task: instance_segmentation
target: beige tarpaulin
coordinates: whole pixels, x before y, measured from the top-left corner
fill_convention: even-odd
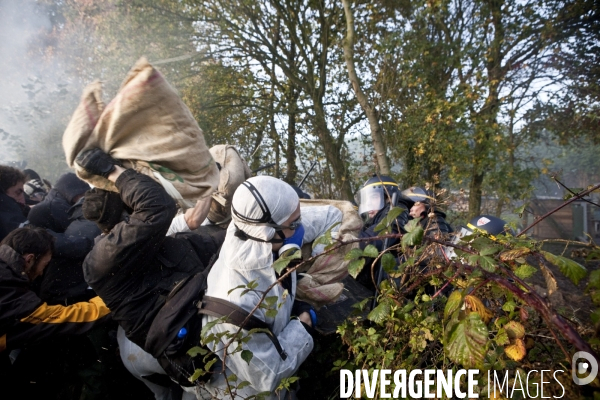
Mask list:
[[[117,191],[113,183],[101,177],[89,174],[73,161],[80,151],[96,147],[100,148],[122,162],[124,166],[153,177],[163,185],[167,191],[184,208],[193,206],[197,199],[211,195],[216,189],[219,182],[219,173],[205,142],[202,132],[194,118],[175,90],[155,68],[143,57],[131,69],[114,99],[105,108],[101,99],[101,85],[98,81],[91,84],[84,90],[81,101],[63,135],[63,147],[68,165],[75,169],[79,177],[96,187],[108,190]]]
[[[345,255],[352,249],[360,247],[358,243],[351,243],[316,259],[309,268],[298,271],[304,276],[299,281],[297,287],[297,298],[311,304],[317,309],[322,306],[336,301],[343,291],[344,286],[341,282],[348,274],[348,264],[351,262],[344,259]],[[334,206],[340,210],[343,215],[341,224],[339,228],[337,239],[343,241],[357,239],[363,223],[357,211],[349,201],[327,200],[310,200],[300,199],[301,207],[329,205]],[[302,251],[304,260],[310,258],[312,244],[304,244]]]
[[[221,225],[228,224],[231,219],[231,202],[234,192],[244,181],[252,176],[251,171],[243,158],[234,146],[228,145],[217,145],[210,148],[209,150],[214,160],[219,164],[220,168],[219,174],[220,178],[217,190],[213,195],[208,218],[211,222],[217,225]]]

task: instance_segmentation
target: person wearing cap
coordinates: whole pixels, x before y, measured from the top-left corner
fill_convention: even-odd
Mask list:
[[[284,394],[275,392],[282,379],[293,375],[313,349],[313,329],[316,323],[316,315],[310,306],[295,299],[298,276],[294,271],[277,284],[280,277],[272,266],[275,260],[290,251],[298,250],[304,243],[312,242],[342,219],[342,213],[332,206],[300,207],[299,197],[292,187],[279,179],[267,176],[259,176],[248,179],[237,188],[232,199],[232,221],[227,230],[227,234],[218,259],[208,275],[208,287],[206,295],[225,300],[238,306],[248,313],[256,308],[254,316],[267,323],[279,344],[279,348],[265,333],[253,333],[247,342],[238,342],[242,349],[252,352],[252,358],[247,362],[240,351],[234,351],[238,344],[225,348],[229,334],[235,334],[239,328],[233,324],[221,323],[212,326],[205,335],[223,335],[219,342],[208,343],[208,347],[217,352],[221,361],[225,363],[225,373],[219,373],[224,369],[222,364],[213,369],[212,379],[205,386],[207,394],[219,398],[227,397],[226,375],[236,374],[238,382],[232,382],[237,396],[244,398],[263,392],[271,392],[267,398],[283,398]],[[273,316],[266,309],[258,307],[262,294],[268,290],[267,296],[276,297],[277,313]],[[257,287],[246,294],[241,288],[252,283]],[[250,382],[249,386],[236,390],[235,386],[244,381]],[[216,320],[213,316],[204,316],[203,325]],[[313,255],[319,251],[313,249]]]
[[[452,226],[445,221],[446,214],[435,207],[432,202],[433,198],[430,192],[420,187],[413,186],[402,191],[402,196],[414,202],[410,209],[409,214],[409,219],[419,219],[419,222],[425,231],[425,235],[437,237],[453,232]]]

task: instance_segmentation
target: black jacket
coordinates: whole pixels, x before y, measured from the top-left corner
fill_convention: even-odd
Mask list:
[[[0,191],[0,241],[5,237],[13,230],[18,228],[21,224],[27,220],[27,212],[30,208],[26,206],[22,206],[12,198]]]
[[[96,297],[89,302],[79,303],[66,307],[58,305],[50,306],[41,300],[31,289],[31,284],[24,270],[24,259],[9,246],[3,245],[0,248],[0,354],[4,351],[22,347],[24,344],[36,342],[49,337],[62,334],[80,334],[86,332],[99,323],[105,322],[109,317],[109,311],[100,298]]]
[[[61,176],[43,201],[33,207],[28,216],[29,221],[32,225],[49,229],[55,232],[60,233],[64,232],[70,224],[69,211],[76,197],[84,193],[90,188],[88,184],[79,179],[74,173],[66,173]]]
[[[429,211],[423,212],[421,220],[419,222],[425,231],[425,235],[431,236],[432,235],[452,233],[453,229],[450,224],[447,223],[445,219],[447,215],[443,212],[438,210],[434,210],[433,216],[428,216],[432,213]]]
[[[102,233],[95,223],[84,218],[82,210],[82,199],[69,209],[69,224],[64,233],[57,233],[49,231],[55,238],[55,248],[52,259],[45,270],[41,282],[39,297],[50,304],[61,304],[66,305],[81,301],[86,301],[95,296],[94,291],[90,289],[84,279],[82,265],[86,256],[93,247],[95,238]]]
[[[202,270],[216,252],[224,239],[225,231],[218,238],[194,233],[172,237],[165,236],[176,211],[175,201],[165,192],[162,186],[149,177],[138,173],[133,170],[125,170],[115,183],[123,201],[133,212],[126,221],[122,221],[96,243],[84,262],[83,267],[85,279],[95,291],[106,303],[113,313],[113,318],[123,327],[128,338],[143,348],[149,328],[158,312],[165,303],[166,297],[177,283]]]

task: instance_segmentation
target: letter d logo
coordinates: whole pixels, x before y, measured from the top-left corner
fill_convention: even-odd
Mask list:
[[[575,384],[580,385],[585,385],[591,383],[596,377],[598,373],[598,364],[596,360],[592,355],[588,353],[583,351],[579,351],[573,355],[572,362],[572,377]],[[579,378],[578,375],[582,375],[587,372],[590,365],[591,365],[591,372],[587,377],[583,378]],[[582,358],[587,361],[577,361]]]

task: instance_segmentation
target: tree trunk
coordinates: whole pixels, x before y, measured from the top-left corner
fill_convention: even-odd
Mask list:
[[[299,93],[294,83],[290,79],[289,84],[289,90],[287,93],[288,125],[287,134],[287,144],[285,152],[287,164],[286,182],[291,185],[298,185],[297,179],[298,169],[296,162],[296,120],[297,102],[299,95]],[[291,50],[288,57],[288,63],[293,64],[295,57],[295,46],[292,42],[291,46]]]
[[[476,171],[478,165],[474,164],[473,169],[469,190],[469,219],[470,219],[479,215],[481,211],[482,195],[482,189],[484,177],[484,173]]]
[[[380,174],[389,175],[391,171],[388,163],[386,148],[383,140],[383,136],[379,120],[378,112],[374,106],[370,103],[361,88],[360,81],[356,73],[354,62],[354,23],[352,11],[350,7],[350,0],[342,0],[346,18],[347,34],[344,40],[343,45],[344,56],[350,81],[358,101],[368,118],[372,139]]]
[[[315,129],[326,158],[329,162],[336,182],[340,191],[340,196],[342,200],[352,200],[353,195],[347,173],[346,162],[340,158],[340,147],[335,142],[328,128],[323,105],[321,99],[313,99],[314,103],[315,117]]]

